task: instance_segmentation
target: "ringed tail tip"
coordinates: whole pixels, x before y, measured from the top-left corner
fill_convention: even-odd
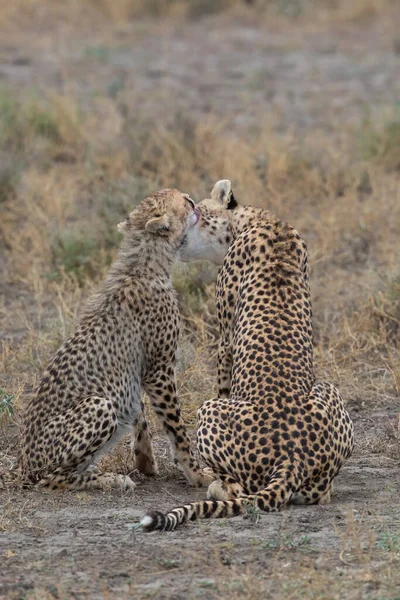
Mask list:
[[[163,531],[165,527],[166,521],[165,515],[159,511],[152,511],[143,516],[140,522],[140,524],[145,532],[149,532],[157,530]]]

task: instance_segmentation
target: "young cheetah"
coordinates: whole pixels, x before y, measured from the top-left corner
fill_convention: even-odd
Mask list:
[[[94,466],[101,456],[109,452],[127,432],[132,435],[137,468],[147,473],[154,473],[156,469],[149,430],[143,417],[142,390],[146,392],[171,441],[176,462],[181,466],[189,482],[200,485],[211,482],[210,476],[203,473],[193,457],[178,402],[175,378],[175,361],[180,323],[176,296],[171,283],[171,270],[187,231],[197,223],[199,214],[190,197],[171,188],[157,192],[142,201],[118,227],[124,236],[118,255],[100,289],[88,303],[76,330],[58,351],[42,377],[37,393],[27,408],[21,432],[21,447],[18,465],[24,479],[48,488],[76,490],[111,487],[134,488],[131,478],[111,473],[102,473]]]
[[[207,258],[219,262],[230,245],[217,279],[217,311],[221,335],[218,362],[218,398],[204,402],[198,412],[198,448],[202,459],[219,477],[209,487],[207,501],[189,503],[168,513],[152,512],[143,517],[141,523],[145,530],[172,530],[181,523],[198,518],[225,517],[241,514],[249,504],[267,512],[278,510],[290,501],[304,504],[329,503],[332,489],[332,481],[353,449],[353,426],[337,389],[328,382],[316,382],[314,378],[311,311],[306,246],[296,230],[267,211],[239,206],[233,194],[230,181],[224,180],[215,185],[211,198],[197,205],[202,215],[197,225],[190,230],[180,251],[181,259]]]

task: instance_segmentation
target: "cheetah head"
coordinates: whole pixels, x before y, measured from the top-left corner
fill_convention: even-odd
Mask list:
[[[188,230],[196,225],[200,218],[200,213],[190,196],[182,193],[175,189],[164,189],[154,193],[143,200],[129,215],[126,220],[118,225],[118,230],[123,233],[125,238],[139,235],[147,236],[155,240],[163,240],[178,248],[182,243]]]
[[[227,180],[221,180],[216,183],[212,190],[210,199],[206,199],[197,204],[200,215],[199,221],[194,226],[190,228],[186,234],[182,245],[179,251],[179,259],[184,262],[189,262],[200,259],[204,259],[209,260],[219,265],[222,263],[229,246],[232,241],[231,220],[234,209],[237,209],[238,204],[233,194],[231,181]]]

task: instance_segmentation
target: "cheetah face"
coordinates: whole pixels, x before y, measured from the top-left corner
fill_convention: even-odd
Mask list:
[[[156,192],[141,202],[130,214],[125,221],[118,225],[118,229],[125,234],[149,234],[153,237],[161,237],[168,240],[171,244],[179,247],[182,243],[187,232],[190,228],[194,228],[198,223],[200,218],[200,214],[193,201],[188,194],[183,194],[175,189],[166,189]]]
[[[211,261],[218,265],[222,264],[224,258],[232,239],[229,230],[229,222],[227,218],[218,211],[213,210],[212,201],[208,200],[204,200],[196,206],[199,216],[198,222],[188,229],[185,236],[179,251],[179,259],[183,262],[190,262],[202,259]]]
[[[212,191],[210,199],[206,199],[200,202],[197,206],[200,215],[197,223],[188,230],[184,238],[183,243],[179,251],[179,259],[183,262],[190,262],[201,259],[209,260],[219,265],[223,262],[225,255],[232,240],[230,221],[232,210],[236,208],[237,204],[232,192],[230,180],[223,180],[216,183]]]

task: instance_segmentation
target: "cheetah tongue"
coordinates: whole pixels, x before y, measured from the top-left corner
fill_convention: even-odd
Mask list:
[[[199,222],[200,218],[200,212],[198,208],[196,208],[195,207],[194,212],[196,219],[194,222],[193,226],[197,224]]]

